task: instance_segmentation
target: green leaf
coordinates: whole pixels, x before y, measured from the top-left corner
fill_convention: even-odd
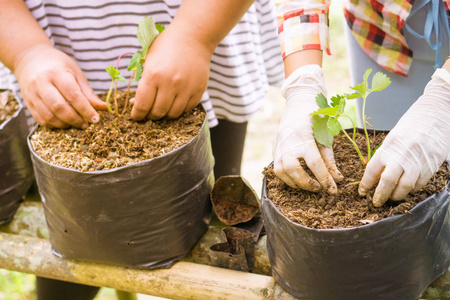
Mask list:
[[[359,91],[357,92],[355,92],[350,94],[346,94],[345,97],[350,100],[353,99],[360,98],[358,97],[363,97],[363,93],[362,95]]]
[[[117,80],[122,82],[126,82],[127,81],[125,77],[121,76],[117,76],[116,79]]]
[[[371,92],[375,91],[379,91],[383,90],[390,85],[391,81],[389,77],[383,73],[382,72],[379,72],[375,73],[372,79],[372,85],[370,90]]]
[[[135,82],[139,81],[142,75],[143,69],[142,64],[138,64],[140,65],[137,65],[136,70],[136,72],[134,80]]]
[[[341,105],[341,102],[345,101],[344,97],[341,95],[338,94],[330,98],[331,102],[331,106],[337,106]]]
[[[358,92],[362,95],[365,95],[368,91],[368,78],[370,74],[372,71],[373,70],[369,68],[369,70],[368,68],[363,76],[363,82],[352,87],[350,88]]]
[[[337,118],[331,118],[331,116],[328,120],[327,125],[329,133],[330,133],[334,136],[337,136],[339,133],[341,129],[341,125]]]
[[[321,115],[334,116],[337,112],[339,108],[340,107],[337,106],[333,107],[329,107],[318,109],[317,111],[310,113],[310,116],[319,115]]]
[[[138,23],[137,37],[142,48],[142,56],[145,57],[147,53],[150,46],[154,40],[159,34],[159,32],[155,26],[155,25],[154,21],[152,17],[145,17]]]
[[[142,58],[142,51],[139,50],[133,55],[129,62],[129,63],[127,70],[130,71],[137,69],[138,66],[141,65],[141,61],[140,61]]]
[[[120,71],[116,69],[112,66],[108,66],[107,68],[106,66],[106,70],[112,79],[115,80],[118,75],[120,75]]]
[[[381,143],[377,145],[374,149],[370,151],[370,156],[372,157],[375,153],[380,147],[382,145],[382,141]]]
[[[370,68],[366,70],[364,75],[363,76],[363,82],[365,85],[367,91],[368,85],[368,78],[372,71],[372,69]]]
[[[328,131],[328,127],[327,125],[329,117],[327,116],[319,119],[314,123],[313,128],[313,133],[316,140],[319,144],[321,144],[326,147],[332,147],[333,141],[333,135]]]
[[[329,107],[326,97],[322,94],[324,93],[321,93],[316,96],[316,103],[320,106],[318,107],[324,108]]]
[[[162,33],[164,31],[165,27],[164,25],[160,24],[155,24],[155,26],[159,33]]]

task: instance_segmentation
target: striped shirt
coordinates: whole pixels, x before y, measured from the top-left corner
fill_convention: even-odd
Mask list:
[[[366,54],[376,61],[378,65],[393,73],[407,76],[412,62],[413,52],[408,46],[404,37],[405,23],[411,11],[414,0],[344,0],[344,15],[354,37]],[[330,0],[277,0],[279,29],[281,48],[283,57],[297,51],[305,49],[321,49],[330,54],[329,41],[328,15]],[[450,0],[442,0],[448,15]]]
[[[49,37],[56,48],[66,53],[79,65],[95,92],[100,93],[109,90],[110,78],[104,67],[115,65],[116,57],[126,52],[135,52],[141,48],[136,36],[138,22],[145,16],[150,16],[158,23],[167,26],[173,19],[182,0],[136,0],[132,1],[82,0],[74,1],[52,0],[25,0],[26,4],[32,14]],[[207,113],[210,127],[216,126],[218,119],[223,118],[235,122],[246,122],[261,108],[269,84],[279,85],[284,78],[277,31],[275,6],[271,0],[257,0],[239,22],[217,47],[212,57],[210,69],[210,76],[207,89],[202,99],[202,103]],[[120,61],[119,69],[124,76],[130,73],[126,70],[129,58],[126,57]],[[20,87],[15,79],[9,79],[15,91]],[[127,82],[118,84],[120,89],[127,89]],[[0,84],[2,84],[1,75],[4,70],[0,70]]]

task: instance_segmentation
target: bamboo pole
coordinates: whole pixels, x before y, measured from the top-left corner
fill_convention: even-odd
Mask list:
[[[109,287],[122,291],[147,294],[176,300],[189,299],[207,300],[212,299],[228,299],[232,300],[239,299],[273,299],[277,285],[273,278],[268,276],[230,270],[204,265],[186,262],[178,262],[172,268],[163,270],[145,270],[63,259],[57,257],[51,253],[51,246],[48,240],[5,233],[0,233],[0,268],[26,273],[30,273],[43,277],[102,287]]]
[[[13,220],[9,223],[0,227],[0,232],[9,233],[25,237],[35,237],[43,239],[48,239],[48,234],[42,204],[36,201],[25,201],[20,207]],[[209,230],[199,241],[192,251],[184,258],[181,261],[191,267],[182,270],[188,274],[192,272],[196,272],[196,266],[205,265],[211,265],[208,252],[209,247],[214,244],[222,242],[221,238],[220,227],[210,226]],[[450,299],[450,267],[446,273],[431,284],[424,293],[423,299]],[[255,245],[255,266],[254,275],[258,274],[263,275],[270,276],[270,264],[266,248],[266,237],[262,236]],[[288,294],[277,284],[274,290],[274,299],[295,299]],[[8,259],[6,252],[0,252],[1,260],[14,260],[13,252]],[[9,268],[1,263],[0,268]],[[29,272],[21,271],[27,273],[35,273],[30,269]],[[99,268],[109,268],[103,265]],[[20,251],[29,251],[25,248]],[[141,291],[135,291],[139,293],[145,293]],[[48,254],[52,255],[48,249]],[[177,273],[182,269],[177,269]],[[154,272],[152,271],[142,271],[145,272]],[[10,247],[14,247],[13,243]],[[103,286],[111,286],[107,284]],[[213,268],[223,270],[225,269]]]

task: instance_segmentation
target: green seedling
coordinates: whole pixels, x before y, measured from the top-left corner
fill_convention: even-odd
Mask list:
[[[117,97],[116,98],[117,88],[117,81],[125,82],[127,80],[122,76],[120,76],[120,71],[112,66],[107,66],[106,70],[112,79],[112,82],[109,90],[107,96],[106,101],[107,109],[112,113],[114,113],[110,105],[110,100],[113,89],[114,89],[115,112],[118,115]]]
[[[372,149],[370,143],[367,129],[367,125],[371,126],[367,120],[369,119],[365,114],[365,109],[367,97],[373,92],[384,90],[391,83],[390,78],[381,72],[375,73],[372,79],[371,87],[369,89],[368,78],[373,69],[367,69],[363,77],[363,82],[350,88],[354,91],[352,93],[341,95],[336,95],[330,98],[330,105],[323,94],[316,95],[316,101],[320,108],[316,111],[310,114],[314,118],[313,130],[314,136],[317,142],[327,147],[332,147],[334,136],[337,136],[341,130],[354,146],[362,163],[366,164],[370,159],[381,144]],[[362,116],[363,128],[366,139],[367,147],[367,159],[365,159],[355,141],[356,135],[356,126],[353,120],[345,111],[346,100],[356,99],[360,97],[363,99]],[[339,121],[341,117],[349,118],[353,127],[353,137],[350,137],[342,127]]]
[[[120,75],[118,68],[120,59],[127,55],[132,55],[127,70],[133,72],[128,81],[127,95],[122,113],[123,114],[126,110],[128,105],[131,85],[132,81],[137,82],[141,78],[143,70],[143,65],[145,61],[145,58],[151,45],[158,35],[163,31],[165,27],[159,24],[155,24],[152,17],[145,17],[138,23],[137,37],[142,49],[137,51],[136,53],[130,52],[124,53],[117,58],[116,64],[116,68],[109,66],[105,69],[110,75],[112,79],[112,84],[107,96],[106,102],[108,110],[112,113],[119,115],[117,104],[117,81],[127,81],[124,77]],[[110,100],[113,89],[115,90],[113,95],[115,107],[115,111],[113,112],[110,106]]]

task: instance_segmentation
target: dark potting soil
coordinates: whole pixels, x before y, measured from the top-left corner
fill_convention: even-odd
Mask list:
[[[156,121],[149,120],[137,122],[131,119],[131,108],[129,104],[126,111],[121,117],[106,111],[99,111],[100,121],[95,124],[90,124],[86,130],[73,128],[65,129],[51,129],[39,126],[31,138],[33,149],[42,159],[52,164],[85,172],[85,171],[106,170],[131,164],[163,155],[189,142],[199,133],[206,115],[200,105],[188,112],[183,113],[178,119],[163,118]],[[121,92],[118,98],[120,113],[126,96],[126,92]],[[106,95],[99,95],[100,99],[105,100]]]
[[[375,189],[371,190],[367,196],[361,197],[358,193],[358,184],[364,174],[364,168],[354,148],[342,133],[334,139],[333,148],[337,166],[344,176],[344,180],[337,183],[338,194],[332,196],[323,190],[317,193],[291,188],[276,176],[272,168],[268,167],[264,170],[267,181],[267,196],[283,214],[293,222],[312,228],[321,229],[346,228],[356,227],[377,221],[393,215],[407,213],[416,205],[434,193],[444,190],[450,178],[450,173],[447,168],[447,162],[442,165],[439,171],[433,176],[425,187],[416,193],[411,193],[402,201],[396,202],[389,200],[384,206],[377,208],[373,206],[372,199]],[[357,133],[356,141],[363,155],[367,155],[364,135]],[[374,137],[372,132],[371,137],[371,147],[379,144],[385,138],[386,133],[379,133]],[[304,168],[312,176],[311,172],[302,164]]]
[[[15,98],[13,94],[7,91],[5,92],[0,92],[1,93],[6,93],[0,95],[0,124],[10,119],[19,108],[19,105]],[[1,95],[7,95],[6,97]]]

